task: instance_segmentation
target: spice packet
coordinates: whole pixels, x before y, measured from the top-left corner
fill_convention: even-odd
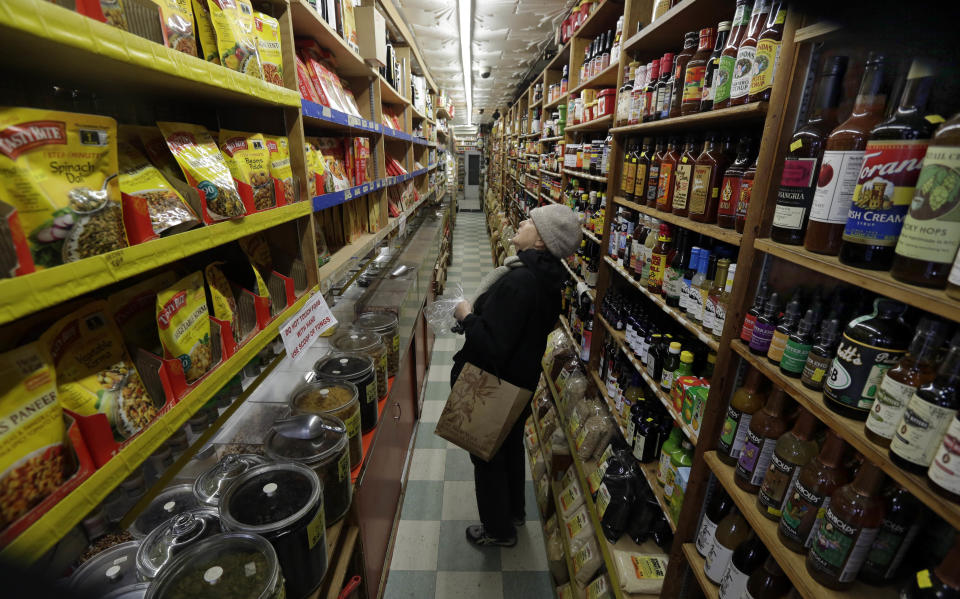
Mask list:
[[[202,273],[198,270],[157,293],[156,319],[159,330],[159,335],[166,359],[178,359],[181,363],[185,379],[188,384],[200,379],[212,367],[212,358],[210,326]]]
[[[269,292],[264,282],[269,278],[273,270],[273,262],[269,245],[262,234],[256,233],[237,240],[242,250],[253,267],[256,275],[258,288],[257,293],[262,296],[269,296]]]
[[[123,214],[126,233],[131,244],[136,244],[158,238],[162,236],[188,230],[200,224],[200,220],[181,195],[135,145],[127,141],[120,140],[118,146],[120,171],[119,180],[123,206]]]
[[[204,209],[203,217],[206,222],[242,217],[247,213],[247,209],[240,197],[230,171],[218,147],[205,127],[186,123],[158,122],[158,126],[163,134],[169,148],[189,183],[199,191],[203,199]]]
[[[220,58],[216,35],[212,22],[209,7],[208,9],[207,0],[192,0],[192,7],[196,19],[197,31],[197,36],[200,42],[200,56],[205,60],[216,64],[220,64]]]
[[[193,26],[194,18],[191,0],[154,0],[159,9],[164,42],[166,46],[192,56],[197,56],[197,45]]]
[[[285,204],[290,204],[299,200],[296,187],[294,182],[289,150],[289,143],[287,137],[264,135],[270,155],[269,169],[279,196],[283,198]]]
[[[257,211],[268,209],[276,206],[276,199],[273,182],[269,171],[270,153],[263,135],[240,132],[222,129],[219,136],[220,148],[241,195],[251,194]]]
[[[321,154],[315,150],[311,143],[305,142],[304,146],[307,175],[308,195],[312,197],[326,193],[325,188],[326,171],[325,162]]]
[[[115,440],[122,441],[131,437],[149,424],[157,414],[159,407],[148,394],[124,344],[121,334],[110,314],[107,303],[101,300],[87,304],[59,321],[41,336],[42,345],[49,354],[56,371],[56,381],[59,400],[64,407],[82,416],[104,414],[109,422]]]
[[[351,187],[345,164],[345,154],[342,140],[338,138],[322,137],[309,137],[308,140],[317,152],[323,158],[326,172],[325,183],[325,192],[342,191]]]
[[[224,262],[219,261],[205,267],[204,273],[210,300],[209,306],[211,311],[211,316],[221,321],[229,323],[232,330],[234,343],[239,344],[255,330],[256,322],[255,308],[251,298],[245,298],[228,279],[224,271]]]
[[[256,11],[252,14],[254,18],[254,31],[257,43],[257,47],[262,69],[263,79],[268,82],[283,87],[283,73],[281,41],[279,31],[279,23],[277,19]]]
[[[211,20],[216,36],[221,65],[259,79],[263,79],[254,30],[252,5],[246,0],[208,0],[208,4]]]
[[[120,331],[130,356],[135,356],[140,348],[158,355],[163,353],[155,324],[155,316],[156,296],[159,291],[172,285],[176,280],[176,275],[171,271],[166,271],[122,289],[107,298],[113,320]]]
[[[117,128],[115,119],[102,116],[29,108],[0,107],[0,173],[0,200],[16,208],[22,233],[27,239],[34,267],[38,270],[127,247],[127,241],[124,230],[118,181]]]
[[[53,366],[39,344],[33,343],[16,348],[0,355],[0,530],[4,529],[42,501],[53,492],[66,480],[71,461],[64,443],[66,434],[61,405],[57,400],[57,388]]]

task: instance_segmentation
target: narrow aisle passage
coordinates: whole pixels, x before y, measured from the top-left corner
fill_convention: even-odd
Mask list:
[[[518,544],[510,548],[473,546],[465,538],[465,527],[479,523],[474,487],[473,468],[468,453],[432,433],[449,392],[449,376],[454,354],[463,344],[463,336],[448,334],[436,339],[429,371],[424,408],[416,438],[410,472],[384,597],[388,599],[475,599],[546,598],[554,595],[548,570],[541,526],[528,467],[526,487],[526,525],[518,529]],[[483,276],[493,268],[483,214],[460,212],[454,234],[453,262],[448,275],[448,287],[460,281],[468,298],[478,286]]]

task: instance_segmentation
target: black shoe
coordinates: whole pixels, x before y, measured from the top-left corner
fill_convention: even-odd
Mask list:
[[[467,527],[466,532],[466,537],[469,542],[478,546],[493,546],[512,547],[516,545],[517,541],[515,534],[512,538],[504,539],[498,539],[487,535],[482,525],[472,525]]]
[[[525,519],[521,517],[522,518],[514,518],[512,521],[514,527],[519,528],[525,526]]]

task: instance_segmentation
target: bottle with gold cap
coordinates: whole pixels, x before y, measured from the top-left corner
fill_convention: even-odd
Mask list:
[[[669,393],[673,385],[674,376],[680,364],[681,344],[680,342],[675,341],[670,343],[668,353],[664,360],[660,383],[661,390],[665,393]]]

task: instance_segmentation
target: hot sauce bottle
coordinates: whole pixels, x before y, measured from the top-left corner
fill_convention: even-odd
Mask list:
[[[647,194],[648,176],[652,153],[651,148],[651,138],[643,138],[641,151],[637,155],[634,177],[635,181],[635,186],[632,194],[634,202],[643,205],[646,203]]]
[[[777,441],[786,431],[788,427],[786,415],[788,399],[782,388],[774,387],[764,407],[754,415],[736,467],[734,480],[738,487],[750,493],[758,492],[773,455]]]
[[[731,27],[731,21],[723,21],[718,24],[716,38],[713,50],[706,62],[703,80],[702,89],[698,112],[705,112],[712,109],[717,85],[717,79],[716,75],[719,65],[721,54],[727,42]]]
[[[648,82],[643,91],[644,97],[643,105],[644,109],[641,119],[644,122],[655,120],[656,106],[656,93],[660,72],[660,59],[655,59],[649,63],[647,70],[648,76]]]
[[[747,213],[751,197],[754,181],[758,166],[759,154],[754,160],[750,167],[745,171],[740,183],[740,191],[736,206],[736,230],[739,234],[744,232]]]
[[[670,98],[672,91],[672,79],[674,59],[674,54],[669,52],[661,57],[659,70],[660,76],[656,86],[656,101],[654,111],[653,120],[661,120],[666,118],[669,113],[670,103]]]
[[[628,146],[624,156],[622,167],[621,192],[627,201],[634,201],[634,190],[636,186],[635,176],[636,176],[637,157],[638,157],[636,141],[632,141]]]
[[[712,223],[716,222],[720,191],[723,174],[730,160],[729,153],[730,141],[728,137],[723,144],[718,143],[716,135],[709,136],[702,152],[697,158],[691,185],[689,216],[691,220],[699,222]]]
[[[683,90],[680,114],[686,115],[695,113],[699,111],[701,101],[703,84],[707,63],[710,57],[714,40],[714,30],[711,26],[700,30],[699,35],[699,44],[696,52],[690,59],[686,66],[686,70],[683,79]]]
[[[758,39],[751,77],[748,102],[769,101],[780,52],[783,30],[787,9],[784,2],[775,0],[772,4],[765,28]]]
[[[670,211],[679,216],[686,216],[688,213],[688,203],[691,181],[697,154],[696,153],[696,147],[697,143],[695,137],[689,136],[686,141],[683,153],[680,157],[676,167],[676,171],[674,179],[674,188]]]
[[[711,109],[727,108],[730,103],[731,85],[739,46],[748,32],[752,9],[749,0],[737,0],[734,18],[731,31],[726,44],[721,54],[714,81],[715,90],[713,103]]]
[[[777,199],[770,236],[775,242],[796,245],[802,244],[810,208],[814,196],[824,143],[829,132],[837,123],[836,109],[839,102],[842,83],[848,60],[846,56],[834,56],[825,61],[819,78],[817,99],[814,111],[809,120],[797,129],[790,141],[777,194]]]
[[[656,208],[661,211],[666,212],[671,212],[673,192],[674,194],[676,168],[680,157],[676,149],[676,142],[672,139],[668,141],[667,146],[659,165],[659,177],[657,185],[656,200]]]
[[[766,393],[760,389],[764,379],[761,373],[755,369],[750,370],[742,387],[738,388],[731,399],[718,443],[717,457],[729,465],[735,465],[738,461],[754,414],[762,408],[766,399]]]
[[[657,205],[660,167],[663,159],[664,152],[664,145],[662,141],[658,140],[654,150],[650,157],[650,161],[646,186],[646,205],[654,209]]]
[[[752,337],[753,328],[757,319],[761,314],[767,298],[767,290],[766,285],[761,285],[755,297],[754,304],[746,313],[740,334],[740,339],[745,343],[749,344]]]
[[[765,26],[770,7],[770,0],[756,0],[751,13],[749,30],[739,46],[733,72],[730,96],[730,106],[745,104],[748,96],[751,82],[758,39]]]
[[[885,476],[879,467],[868,461],[864,461],[854,480],[834,492],[813,540],[806,561],[806,569],[813,579],[831,589],[843,590],[850,587],[855,580],[879,531],[884,517],[885,507],[880,492]]]
[[[816,418],[804,408],[800,408],[800,414],[793,428],[778,439],[769,465],[763,479],[757,500],[757,507],[764,516],[775,521],[779,520],[784,500],[799,473],[800,469],[817,455],[818,449],[815,434],[818,422]]]
[[[687,32],[684,37],[683,49],[676,56],[673,67],[674,71],[672,79],[673,81],[673,86],[668,114],[670,118],[680,116],[683,97],[685,90],[685,76],[688,64],[697,51],[698,43],[698,36],[697,32]]]
[[[808,548],[819,525],[818,511],[829,506],[833,492],[849,480],[844,461],[845,442],[833,431],[828,429],[824,443],[818,455],[800,469],[796,479],[786,493],[778,529],[778,537],[785,546],[794,552],[803,553]]]
[[[840,261],[849,265],[872,270],[888,270],[892,264],[895,246],[907,211],[914,196],[914,190],[933,130],[940,121],[933,115],[928,120],[925,108],[935,80],[933,70],[924,60],[913,60],[896,112],[872,130],[843,233],[843,241],[840,252]]]
[[[717,223],[721,228],[734,229],[736,221],[736,206],[740,191],[742,178],[745,171],[749,164],[750,156],[751,137],[742,137],[738,144],[736,158],[729,168],[724,171],[719,194],[719,201],[717,215]]]

